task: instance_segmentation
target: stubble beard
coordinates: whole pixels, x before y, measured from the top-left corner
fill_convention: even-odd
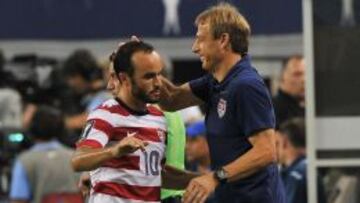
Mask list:
[[[139,87],[135,82],[134,80],[131,80],[132,84],[132,89],[131,94],[132,92],[133,97],[140,101],[145,103],[154,104],[159,102],[159,99],[151,99],[150,96],[147,95],[145,91],[144,91],[140,88]]]

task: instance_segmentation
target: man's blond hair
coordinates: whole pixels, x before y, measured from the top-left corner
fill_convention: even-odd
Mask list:
[[[231,4],[223,2],[209,8],[198,15],[195,21],[196,26],[203,23],[209,23],[210,31],[214,39],[218,39],[223,33],[228,33],[230,37],[230,42],[233,52],[245,55],[248,51],[250,33],[251,33],[250,27],[247,21],[243,15]]]

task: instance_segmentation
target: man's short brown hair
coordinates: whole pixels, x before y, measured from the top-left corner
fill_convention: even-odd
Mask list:
[[[211,7],[198,15],[195,21],[195,25],[197,26],[202,23],[208,22],[210,27],[210,31],[215,39],[217,39],[224,33],[228,33],[230,37],[230,43],[233,51],[242,55],[245,55],[248,51],[250,33],[251,33],[250,27],[247,21],[243,15],[231,4],[222,2],[217,5]]]

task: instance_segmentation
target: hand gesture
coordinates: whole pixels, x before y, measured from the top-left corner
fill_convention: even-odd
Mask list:
[[[145,152],[145,148],[148,144],[148,142],[146,142],[135,137],[133,135],[137,134],[135,133],[130,133],[132,134],[128,134],[128,136],[120,141],[120,142],[113,146],[112,145],[111,151],[113,156],[116,157],[120,157],[126,154],[128,154],[134,152],[139,149],[140,149]]]
[[[218,181],[214,178],[213,173],[209,173],[193,179],[192,179],[187,187],[183,197],[183,203],[204,203],[208,197],[215,189],[218,184]]]

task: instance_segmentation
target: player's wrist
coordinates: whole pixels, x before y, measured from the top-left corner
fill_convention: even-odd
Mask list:
[[[110,147],[108,150],[108,153],[111,159],[112,158],[119,158],[117,157],[121,156],[121,152],[120,151],[117,147],[113,146],[114,147]]]

